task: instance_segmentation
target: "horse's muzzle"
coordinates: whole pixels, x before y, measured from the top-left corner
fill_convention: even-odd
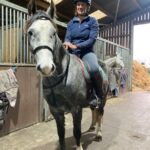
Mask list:
[[[54,73],[56,68],[55,65],[52,64],[51,67],[47,66],[41,67],[41,65],[37,65],[37,69],[40,73],[41,71],[41,74],[46,76],[50,76]]]

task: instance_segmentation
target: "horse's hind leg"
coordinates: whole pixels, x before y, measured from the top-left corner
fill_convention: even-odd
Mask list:
[[[106,102],[107,99],[106,98],[108,90],[108,88],[104,87],[106,88],[105,91],[106,89],[106,94],[104,99],[102,99],[102,101],[100,102],[102,102],[100,106],[98,106],[100,107],[96,109],[96,113],[97,117],[95,118],[97,118],[96,123],[96,136],[95,140],[99,140],[97,141],[102,140],[102,123],[103,119],[102,121],[104,113],[104,109]]]
[[[96,127],[95,132],[96,130],[96,135],[95,140],[99,140],[97,141],[102,140],[102,124],[103,114],[104,110],[101,110],[97,109],[96,112],[97,117],[95,118],[97,119],[96,122]]]
[[[73,129],[73,133],[76,141],[77,149],[75,150],[83,150],[81,144],[80,145],[81,133],[81,127],[82,113],[82,108],[77,108],[73,113],[72,111],[73,121],[73,127],[74,125]]]
[[[56,112],[58,113],[53,113],[53,115],[56,121],[58,135],[59,137],[60,150],[65,150],[65,139],[64,141],[65,135],[65,131],[64,124],[65,120],[64,116],[64,112],[59,113],[61,112]]]
[[[89,108],[91,109],[92,119],[90,127],[88,131],[94,131],[95,129],[96,122],[97,118],[97,113],[95,108]]]

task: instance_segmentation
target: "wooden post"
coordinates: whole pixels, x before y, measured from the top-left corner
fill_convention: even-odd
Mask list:
[[[133,21],[130,21],[130,36],[129,40],[130,38],[129,43],[129,49],[130,47],[129,56],[129,69],[128,74],[129,72],[128,83],[128,89],[131,90],[132,90],[132,72],[133,58],[133,38],[134,26]]]

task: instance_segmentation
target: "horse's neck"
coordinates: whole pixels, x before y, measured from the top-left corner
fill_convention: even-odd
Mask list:
[[[56,54],[56,61],[58,66],[56,66],[60,68],[58,69],[64,68],[63,65],[67,64],[67,58],[68,56],[66,50],[63,45],[60,39],[58,38],[60,37],[57,37],[56,48],[57,53]]]
[[[107,65],[110,67],[112,67],[116,62],[116,57],[112,57],[114,58],[110,58],[104,61],[106,64]]]
[[[65,56],[67,55],[65,48],[64,48],[63,44],[57,34],[56,48],[58,57],[59,57],[59,60],[62,60],[64,57]]]

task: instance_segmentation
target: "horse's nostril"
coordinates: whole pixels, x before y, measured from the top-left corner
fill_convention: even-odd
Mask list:
[[[52,69],[50,70],[54,71],[55,70],[55,66],[53,65],[52,64]]]
[[[41,68],[39,64],[37,67],[38,72],[39,71],[41,71]]]

